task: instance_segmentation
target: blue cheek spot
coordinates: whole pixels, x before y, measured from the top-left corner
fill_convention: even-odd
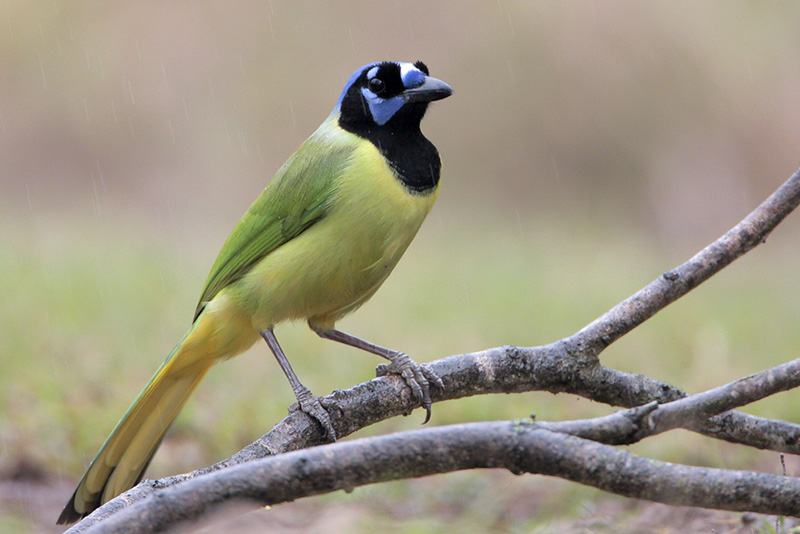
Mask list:
[[[403,99],[399,96],[386,100],[379,98],[370,91],[362,87],[361,91],[369,106],[370,112],[375,123],[382,126],[388,122],[394,115],[397,111],[403,107],[404,103]]]
[[[406,88],[412,88],[417,87],[423,84],[426,77],[424,73],[419,70],[414,69],[408,71],[403,78],[403,83]]]

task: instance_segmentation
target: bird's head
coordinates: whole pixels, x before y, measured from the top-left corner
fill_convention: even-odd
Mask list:
[[[339,111],[339,123],[345,129],[356,132],[363,131],[370,131],[376,128],[418,128],[430,102],[448,97],[453,93],[453,89],[446,83],[430,76],[427,66],[421,62],[411,63],[387,61],[366,65],[355,72],[347,82],[334,111]]]

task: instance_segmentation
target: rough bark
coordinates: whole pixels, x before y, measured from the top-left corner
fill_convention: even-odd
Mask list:
[[[300,453],[300,467],[288,468],[302,480],[303,473],[319,473],[320,481],[302,490],[290,480],[283,491],[286,499],[391,479],[429,474],[427,459],[442,447],[459,463],[443,464],[445,470],[493,467],[558,476],[617,493],[670,503],[798,515],[800,497],[796,479],[751,473],[728,472],[668,464],[636,457],[601,443],[626,443],[679,426],[716,438],[754,447],[796,454],[800,453],[800,425],[759,418],[728,410],[772,393],[797,386],[798,374],[796,361],[699,396],[689,397],[675,386],[645,376],[626,373],[603,366],[598,357],[606,347],[758,245],[800,202],[800,170],[740,223],[683,264],[667,272],[572,336],[542,347],[504,347],[446,358],[428,364],[444,380],[444,391],[433,390],[433,401],[494,393],[510,393],[536,390],[571,393],[614,406],[643,408],[595,420],[554,423],[536,426],[505,422],[447,427],[374,438],[377,452],[384,443],[402,444],[408,451],[423,450],[426,454],[398,451],[392,462],[408,462],[407,468],[395,468],[378,452],[364,454],[373,459],[357,468],[369,472],[356,483],[352,476],[356,467],[331,466],[326,475],[316,461],[328,452],[337,458],[349,458],[350,443],[338,443]],[[181,513],[176,503],[184,507],[192,492],[230,477],[238,482],[230,490],[229,498],[255,500],[264,504],[284,501],[255,488],[260,480],[273,476],[272,470],[296,457],[285,453],[324,443],[324,435],[316,423],[303,413],[293,412],[264,436],[224,462],[192,473],[143,483],[102,507],[68,532],[83,532],[95,525],[108,533],[126,506],[146,514],[154,529],[163,514]],[[411,412],[415,403],[400,377],[385,376],[326,397],[336,434],[343,437],[380,420]],[[493,431],[507,438],[499,449],[480,449],[493,446]],[[477,450],[500,455],[492,458],[471,455]],[[234,478],[258,471],[248,483]],[[414,440],[432,447],[417,449]],[[240,483],[250,492],[236,493]],[[627,481],[613,475],[626,472]],[[517,454],[524,448],[526,463]],[[447,444],[433,446],[432,438]],[[594,443],[576,435],[591,437]]]

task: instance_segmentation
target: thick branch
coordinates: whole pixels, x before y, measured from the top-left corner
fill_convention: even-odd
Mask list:
[[[345,442],[293,452],[220,471],[173,487],[122,511],[87,533],[160,532],[208,513],[221,505],[240,501],[251,502],[255,505],[273,505],[302,497],[386,481],[477,468],[505,468],[516,474],[533,473],[560,477],[622,495],[677,505],[687,505],[730,510],[792,515],[800,515],[800,479],[767,474],[684,466],[642,458],[614,448],[583,439],[538,428],[534,425],[511,422],[465,424],[420,430]]]
[[[113,523],[102,523],[104,531],[118,521],[128,529],[140,518],[156,518],[140,520],[141,531],[171,527],[173,523],[193,519],[230,499],[249,499],[271,504],[328,491],[381,481],[365,451],[372,451],[381,446],[367,440],[354,451],[336,456],[337,446],[326,446],[320,452],[326,463],[319,464],[301,454],[297,462],[309,461],[318,467],[305,484],[292,473],[279,471],[285,462],[270,463],[252,462],[165,489],[157,500],[149,499],[121,512],[121,517],[113,519]],[[627,444],[676,427],[687,421],[702,421],[723,411],[745,405],[800,383],[800,358],[793,361],[721,387],[660,406],[655,403],[591,420],[528,424],[526,428],[566,434],[607,444]],[[659,501],[675,498],[671,489],[677,476],[696,476],[708,481],[709,473],[724,496],[736,491],[726,485],[759,479],[759,475],[748,473],[745,479],[719,476],[712,471],[645,460],[631,456],[640,465],[634,472],[646,477],[648,487],[627,490],[623,495],[639,497],[651,491]],[[568,459],[574,468],[568,473],[560,470],[547,471],[547,463],[524,469],[529,472],[557,475],[597,486],[608,483],[608,490],[618,492],[626,486],[618,481],[590,477],[596,465],[579,455]],[[534,438],[533,450],[519,451],[519,447],[492,451],[491,464],[447,466],[446,471],[473,467],[503,467],[514,470],[520,458],[537,454],[543,440]],[[381,458],[380,463],[393,467],[388,480],[444,472],[437,459],[426,455],[413,464],[405,464],[405,471],[398,471],[397,458]],[[411,433],[401,448],[419,451],[431,447],[440,451],[444,443],[431,436],[420,437],[421,444],[413,443],[421,433]],[[470,442],[461,442],[462,450],[483,452],[482,445]],[[354,469],[356,473],[367,473],[369,477],[340,479],[341,473]],[[751,507],[750,502],[738,497],[724,505]],[[488,423],[487,432],[495,432],[498,423]],[[623,479],[629,474],[624,470],[614,475]],[[277,457],[287,459],[299,457],[296,453]],[[297,466],[291,463],[285,471],[297,471]],[[598,446],[591,449],[599,454],[605,452]],[[336,463],[336,458],[348,464],[343,466]],[[637,487],[634,482],[626,481],[632,489]],[[321,486],[315,476],[328,483]],[[631,462],[625,462],[625,469],[631,469]],[[265,469],[271,477],[264,481]],[[584,446],[576,454],[586,452]]]
[[[673,386],[638,375],[633,375],[606,368],[595,362],[589,365],[543,347],[532,349],[506,347],[473,354],[449,357],[432,363],[432,367],[445,382],[447,399],[483,393],[539,390],[576,393],[592,398],[604,399],[613,394],[619,397],[618,405],[628,406],[646,404],[654,399],[662,403],[678,400],[686,394]],[[143,499],[159,490],[217,470],[324,443],[324,438],[317,423],[301,412],[294,412],[281,421],[268,433],[233,456],[213,466],[187,474],[163,478],[157,481],[146,481],[106,504],[68,531],[72,534],[79,532],[114,515],[124,508]],[[340,407],[331,415],[338,435],[344,436],[372,423],[401,414],[414,404],[400,378],[382,377],[329,396]],[[686,427],[722,439],[747,443],[755,447],[796,453],[800,452],[800,427],[784,422],[766,420],[736,412],[726,412],[703,423],[692,420],[686,422]],[[631,443],[643,426],[638,424],[627,431],[613,430],[623,436],[613,439],[608,436],[601,441],[612,443]],[[562,426],[581,422],[546,423],[557,426],[559,431],[582,434]],[[434,400],[441,400],[445,396],[437,391]],[[602,427],[596,426],[594,432],[603,432]]]
[[[611,405],[629,407],[642,405],[654,400],[663,403],[683,398],[686,394],[678,388],[646,377],[613,370],[599,364],[597,357],[604,348],[765,240],[767,236],[800,202],[800,169],[789,180],[737,226],[682,265],[666,273],[574,335],[547,346],[532,348],[505,347],[443,359],[430,364],[445,383],[445,392],[433,391],[433,400],[438,401],[488,393],[540,390],[554,392],[569,392]],[[340,407],[331,415],[338,436],[345,436],[378,421],[410,412],[415,403],[398,377],[383,377],[328,396]],[[762,448],[798,454],[800,450],[800,426],[762,419],[735,412],[727,412],[702,423],[692,422],[688,428],[718,438]],[[293,413],[260,439],[227,460],[209,468],[187,475],[167,478],[157,482],[160,488],[221,468],[322,443],[323,437],[316,423],[301,413]],[[123,507],[140,500],[153,492],[154,483],[144,483],[99,509],[69,532],[79,532]]]

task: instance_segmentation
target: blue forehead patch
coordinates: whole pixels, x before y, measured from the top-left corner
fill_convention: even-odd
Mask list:
[[[426,76],[423,72],[415,68],[404,71],[402,77],[402,82],[406,88],[412,88],[417,87],[423,84],[425,80]]]

